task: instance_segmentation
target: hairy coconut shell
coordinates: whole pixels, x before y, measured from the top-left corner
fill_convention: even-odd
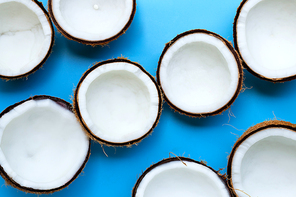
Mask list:
[[[248,130],[244,132],[242,136],[238,139],[234,145],[232,150],[229,156],[227,169],[227,173],[228,183],[234,194],[234,196],[238,196],[235,191],[235,188],[233,188],[232,175],[231,176],[232,170],[232,164],[234,156],[238,148],[246,139],[255,134],[263,130],[271,128],[282,128],[290,130],[294,132],[296,132],[296,125],[289,122],[277,120],[272,120],[268,121],[265,121],[249,128]]]

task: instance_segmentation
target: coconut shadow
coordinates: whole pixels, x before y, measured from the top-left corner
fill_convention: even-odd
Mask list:
[[[275,83],[263,80],[257,77],[256,77],[247,71],[245,70],[244,84],[247,89],[253,89],[259,93],[268,96],[277,96],[281,95],[286,94],[292,90],[294,89],[296,81],[290,81],[278,83]]]
[[[150,146],[160,141],[156,138],[160,139],[160,135],[156,135],[161,131],[158,131],[162,129],[158,126],[152,131],[152,133],[146,137],[140,142],[129,147],[125,146],[113,146],[115,147],[110,146],[102,145],[98,142],[92,141],[91,146],[91,154],[93,157],[97,157],[120,158],[125,158],[133,155],[137,155],[140,152],[145,152],[145,149]]]
[[[197,117],[190,117],[186,115],[180,114],[179,112],[175,111],[172,108],[171,109],[167,103],[163,105],[163,112],[165,115],[163,116],[170,116],[177,121],[179,121],[191,126],[196,127],[207,127],[214,124],[217,125],[222,125],[228,122],[229,122],[229,117],[228,115],[229,111],[227,110],[218,115],[205,117],[195,118]]]
[[[0,80],[0,90],[1,92],[10,93],[19,92],[23,92],[27,91],[28,92],[34,88],[38,87],[42,87],[45,82],[46,84],[48,80],[52,77],[53,77],[57,68],[57,60],[59,60],[52,55],[49,56],[49,57],[42,67],[35,72],[26,77],[18,79],[8,80],[10,81],[4,80],[5,79]],[[53,50],[55,50],[56,46],[53,46]]]
[[[126,153],[132,151],[132,148],[124,147],[114,147],[103,145],[100,144],[100,143],[93,141],[92,142],[91,146],[92,154],[96,157],[109,157],[107,158],[126,157],[124,156],[129,154],[130,153]],[[131,152],[130,154],[132,154]]]
[[[36,197],[37,195],[35,194],[26,193],[10,186],[8,185],[4,185],[0,188],[3,189],[7,190],[6,191],[6,196],[10,196],[25,197]],[[39,196],[43,196],[42,195],[39,195]],[[47,195],[43,195],[44,196],[45,196]]]

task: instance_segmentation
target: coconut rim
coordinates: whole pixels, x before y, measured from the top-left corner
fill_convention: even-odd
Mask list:
[[[257,124],[251,127],[246,131],[243,134],[236,142],[233,147],[231,152],[229,156],[227,167],[227,178],[229,186],[235,196],[238,196],[236,192],[234,191],[237,190],[233,187],[232,176],[232,165],[234,156],[239,146],[247,139],[255,134],[261,132],[259,131],[265,130],[271,128],[281,128],[286,129],[291,131],[296,132],[296,125],[286,121],[274,120],[268,120],[270,121],[265,121]]]
[[[48,49],[46,56],[44,56],[41,62],[29,71],[25,73],[19,75],[13,76],[1,75],[0,73],[0,78],[7,80],[17,79],[25,77],[27,77],[31,74],[35,73],[37,70],[41,68],[46,61],[50,55],[54,44],[54,36],[55,36],[54,32],[54,28],[48,13],[44,7],[42,3],[37,0],[30,0],[33,2],[43,11],[44,15],[46,18],[48,22],[49,26],[51,30],[51,43],[49,48]]]
[[[128,21],[123,28],[122,28],[120,32],[119,32],[115,35],[103,40],[92,41],[81,38],[76,38],[78,37],[73,36],[67,32],[60,26],[55,17],[53,12],[52,5],[52,1],[54,0],[48,0],[48,6],[49,14],[53,22],[57,28],[60,33],[68,39],[71,40],[87,45],[95,46],[98,45],[105,45],[114,40],[118,39],[121,35],[125,33],[130,26],[134,18],[136,11],[136,0],[133,0],[133,8]]]
[[[170,107],[182,114],[192,117],[204,117],[217,115],[228,109],[233,103],[238,96],[242,88],[243,82],[243,70],[241,60],[237,52],[235,51],[230,42],[225,39],[219,35],[210,31],[202,29],[194,29],[185,32],[178,35],[165,45],[165,46],[159,59],[158,64],[156,75],[157,81],[162,91],[164,98]],[[238,72],[239,70],[238,77],[239,77],[238,82],[237,88],[232,98],[225,105],[218,109],[214,111],[206,113],[192,113],[179,108],[170,101],[163,90],[162,87],[160,80],[160,71],[162,60],[164,56],[171,46],[176,42],[183,37],[191,34],[195,34],[196,33],[201,33],[209,35],[214,37],[218,39],[224,43],[225,45],[233,55],[238,67]]]
[[[136,63],[124,58],[115,58],[117,59],[112,59],[104,61],[97,63],[86,71],[82,76],[74,92],[74,97],[73,101],[74,111],[77,118],[85,130],[87,134],[91,139],[108,146],[125,146],[129,147],[140,142],[149,135],[151,134],[154,129],[157,125],[159,121],[162,109],[163,100],[160,88],[156,82],[153,76],[144,69],[140,64]],[[149,131],[148,130],[145,134],[138,138],[133,140],[121,143],[115,142],[110,142],[106,140],[102,139],[95,135],[93,133],[88,127],[83,118],[80,112],[78,94],[79,96],[79,91],[80,87],[84,80],[88,75],[90,73],[97,68],[105,64],[114,63],[120,63],[120,62],[132,64],[132,65],[137,67],[138,68],[145,74],[149,77],[154,84],[157,90],[159,96],[158,99],[158,113],[153,125],[152,126]]]
[[[150,172],[157,167],[161,165],[166,164],[173,161],[178,161],[183,163],[184,161],[186,162],[190,162],[201,165],[209,169],[216,174],[221,181],[225,186],[225,188],[227,188],[229,195],[230,196],[232,197],[233,195],[230,188],[229,188],[227,184],[226,177],[218,172],[220,171],[215,171],[212,167],[208,166],[205,162],[200,162],[189,158],[183,157],[171,157],[162,160],[152,165],[145,170],[137,180],[137,181],[132,191],[132,197],[136,197],[137,191],[138,188],[145,176]]]
[[[22,186],[11,178],[9,176],[4,170],[0,163],[0,174],[6,182],[9,185],[24,192],[26,192],[36,194],[50,194],[61,190],[70,185],[79,175],[83,170],[90,156],[91,141],[89,138],[89,144],[87,153],[85,159],[82,164],[81,166],[69,181],[63,185],[59,187],[47,190],[45,189],[39,190],[41,189],[36,189]],[[40,100],[49,99],[54,102],[73,113],[73,108],[70,103],[69,103],[64,100],[59,98],[46,95],[37,95],[27,99],[14,104],[8,107],[3,111],[0,114],[0,119],[4,115],[12,110],[16,107],[28,101],[35,100],[35,101]]]
[[[233,28],[234,46],[242,61],[242,63],[243,67],[247,69],[251,74],[263,80],[275,83],[280,82],[278,83],[289,81],[296,79],[296,74],[288,76],[289,77],[276,78],[272,78],[266,77],[256,72],[250,67],[248,65],[244,59],[241,53],[238,45],[237,28],[238,20],[241,12],[244,6],[249,0],[243,0],[240,4],[238,8],[237,7],[236,15],[234,19]]]

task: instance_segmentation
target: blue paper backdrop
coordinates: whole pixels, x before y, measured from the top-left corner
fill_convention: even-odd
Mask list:
[[[104,147],[108,157],[104,155],[101,147],[98,143],[92,142],[91,151],[91,156],[82,174],[67,188],[50,196],[56,197],[73,196],[88,196],[129,197],[138,177],[146,168],[164,158],[169,157],[170,152],[197,160],[204,160],[215,169],[226,168],[228,155],[237,138],[249,127],[262,121],[276,118],[296,123],[295,111],[296,81],[275,84],[258,79],[245,71],[245,85],[248,89],[241,93],[231,108],[231,113],[228,109],[221,115],[200,119],[187,117],[174,112],[168,105],[164,104],[159,124],[152,134],[136,146],[129,148],[116,148]],[[34,95],[45,94],[62,98],[70,102],[73,91],[82,74],[96,62],[123,56],[139,63],[155,77],[159,57],[165,45],[178,34],[191,29],[202,28],[219,34],[232,42],[232,24],[240,0],[141,0],[137,0],[137,11],[133,22],[127,32],[117,40],[104,47],[99,46],[95,47],[87,46],[68,40],[56,31],[55,44],[51,55],[43,67],[34,74],[25,79],[10,81],[0,80],[0,107],[1,111],[10,105]],[[0,197],[24,196],[29,197],[34,195],[25,193],[5,185],[4,181],[0,176]],[[47,6],[47,0],[42,0],[43,4]],[[235,117],[229,115],[233,113]]]

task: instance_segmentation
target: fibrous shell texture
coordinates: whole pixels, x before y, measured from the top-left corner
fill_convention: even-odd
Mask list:
[[[171,158],[165,159],[155,164],[150,167],[141,175],[136,184],[133,190],[132,197],[154,197],[158,196],[165,197],[178,197],[182,196],[191,197],[199,196],[206,197],[231,197],[231,193],[223,177],[217,172],[203,163],[198,162],[194,160],[182,157]]]
[[[282,82],[294,79],[296,78],[296,57],[295,53],[296,49],[296,28],[295,24],[296,16],[296,0],[243,0],[239,7],[235,18],[233,32],[234,30],[234,44],[244,62],[244,66],[254,75],[265,80],[275,82]]]
[[[26,192],[40,194],[48,194],[62,189],[68,186],[79,174],[83,169],[89,157],[90,151],[90,140],[77,120],[73,112],[70,104],[63,100],[55,97],[45,96],[35,96],[15,104],[5,109],[0,115],[0,174],[9,185]]]
[[[236,196],[241,197],[257,196],[264,197],[277,197],[281,196],[290,197],[294,197],[296,192],[295,183],[296,185],[296,173],[295,169],[296,163],[296,125],[288,122],[280,121],[268,121],[260,123],[248,129],[238,140],[235,144],[228,161],[228,172],[229,184],[232,188]]]
[[[67,38],[88,45],[104,45],[114,40],[127,31],[134,17],[136,10],[136,0],[48,0],[49,8],[49,12],[52,19],[58,30]]]
[[[196,29],[181,34],[177,36],[166,45],[162,53],[158,64],[157,79],[164,93],[164,97],[170,106],[181,113],[190,116],[201,117],[219,114],[230,107],[238,95],[241,89],[243,81],[243,73],[240,59],[230,43],[220,36],[214,33],[204,30]]]
[[[36,0],[0,0],[0,54],[0,77],[6,79],[11,79],[24,77],[38,70],[44,63],[49,56],[53,45],[54,35],[53,27],[50,20],[47,12],[42,5]]]
[[[75,91],[74,102],[74,107],[78,118],[91,138],[101,143],[113,146],[129,146],[139,142],[145,137],[150,134],[157,124],[160,116],[162,104],[162,98],[160,90],[153,77],[138,64],[125,59],[114,59],[98,63],[87,71],[82,77]]]

